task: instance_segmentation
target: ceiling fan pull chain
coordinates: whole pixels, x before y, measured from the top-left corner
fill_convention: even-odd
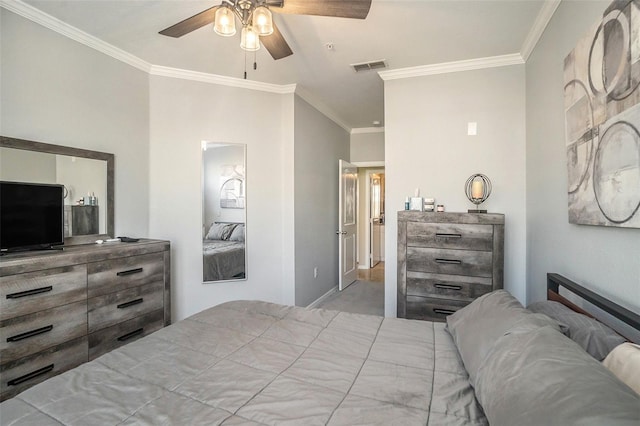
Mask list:
[[[247,52],[245,49],[244,54],[244,78],[246,81],[247,77],[247,71],[246,67],[247,63]]]
[[[253,69],[256,70],[257,70],[257,66],[256,51],[252,52],[254,53],[254,58]]]

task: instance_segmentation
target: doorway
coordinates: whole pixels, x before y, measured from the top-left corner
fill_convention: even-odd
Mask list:
[[[384,221],[385,211],[384,201],[385,197],[385,172],[384,167],[358,167],[359,222],[358,275],[359,280],[375,282],[384,282],[384,231],[385,225]]]

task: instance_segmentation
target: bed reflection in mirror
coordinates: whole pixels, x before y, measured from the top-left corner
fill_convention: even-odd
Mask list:
[[[202,141],[202,195],[203,275],[203,283],[233,280],[243,280],[247,279],[246,242],[246,175],[245,171],[246,159],[246,145],[240,144],[208,142]]]

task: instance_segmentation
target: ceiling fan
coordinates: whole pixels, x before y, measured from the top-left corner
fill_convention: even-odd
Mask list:
[[[258,50],[261,42],[276,61],[293,54],[292,50],[273,21],[271,11],[286,14],[296,14],[365,19],[368,14],[372,0],[223,0],[219,6],[214,6],[165,29],[159,32],[163,35],[178,38],[204,26],[213,23],[215,32],[223,36],[231,36],[235,34],[235,18],[237,17],[242,25],[241,47],[245,50],[252,51]]]

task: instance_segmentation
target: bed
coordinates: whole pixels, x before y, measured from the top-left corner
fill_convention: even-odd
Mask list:
[[[237,279],[245,278],[245,239],[244,224],[240,223],[215,222],[210,228],[203,240],[203,281],[213,281]]]
[[[284,424],[317,425],[528,425],[580,424],[637,425],[640,418],[640,397],[570,339],[563,335],[550,317],[518,307],[511,296],[501,290],[478,299],[445,324],[295,307],[256,301],[233,301],[210,308],[27,390],[0,405],[1,424],[75,425],[98,424],[102,425],[165,424],[279,425]],[[614,315],[622,313],[621,319],[639,329],[638,316],[611,303]]]

